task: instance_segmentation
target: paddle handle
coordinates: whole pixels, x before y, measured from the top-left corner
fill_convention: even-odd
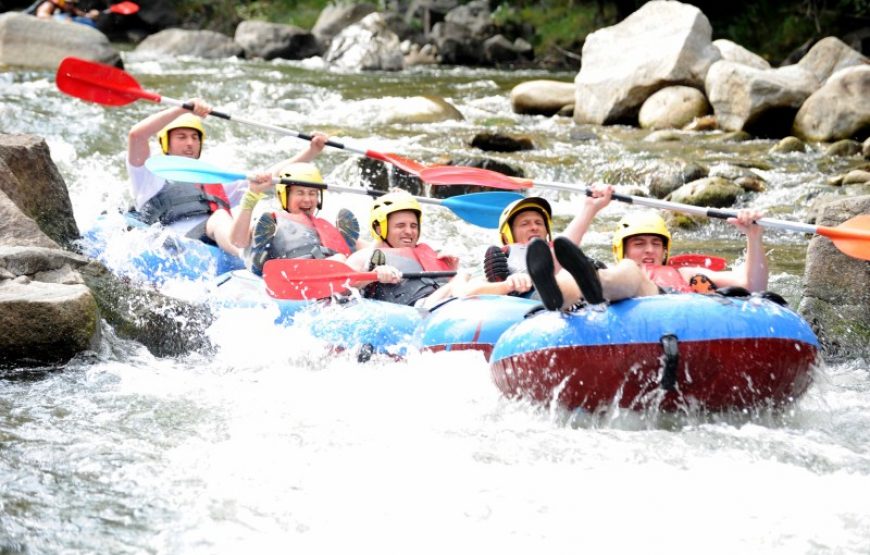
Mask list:
[[[702,207],[662,200],[617,193],[613,193],[612,198],[620,202],[637,205],[720,219],[737,218],[737,212],[732,210],[725,210],[706,207]],[[817,226],[798,222],[769,218],[760,218],[754,222],[763,227],[778,228],[800,233],[816,234],[818,230]],[[592,196],[592,191],[587,187],[579,187],[563,183],[543,181],[533,181],[534,185],[552,189],[573,192],[583,191],[587,196]]]

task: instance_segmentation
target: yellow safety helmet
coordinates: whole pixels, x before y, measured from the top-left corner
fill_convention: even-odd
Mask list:
[[[295,185],[305,187],[312,187],[320,189],[319,199],[317,206],[318,210],[322,209],[323,199],[323,190],[325,187],[325,182],[319,170],[314,164],[305,162],[299,162],[290,164],[285,167],[280,175],[281,180],[289,180],[291,183],[278,183],[276,186],[276,195],[283,209],[288,211],[288,205],[289,197],[288,193],[289,187]]]
[[[520,199],[509,204],[502,212],[498,225],[503,245],[508,245],[515,242],[512,232],[511,227],[514,218],[521,212],[528,210],[533,210],[541,214],[544,219],[548,237],[551,235],[552,221],[552,211],[550,203],[546,200],[540,197],[527,197],[529,198]]]
[[[422,218],[422,210],[420,205],[416,198],[404,191],[396,191],[383,195],[375,200],[370,213],[370,229],[373,237],[378,238],[385,241],[388,234],[388,219],[389,215],[400,211],[407,210],[413,211],[417,214],[418,230],[420,229]],[[376,223],[379,227],[380,233],[376,228]]]
[[[190,128],[195,130],[199,133],[201,145],[204,143],[206,136],[202,121],[199,117],[191,113],[184,113],[158,132],[157,137],[163,153],[169,154],[169,132],[174,129],[183,128]]]
[[[613,236],[612,249],[617,263],[624,258],[624,243],[627,238],[638,235],[654,235],[659,236],[664,240],[665,256],[663,262],[667,263],[670,252],[671,235],[664,221],[658,214],[646,212],[630,214],[623,217],[619,222]]]

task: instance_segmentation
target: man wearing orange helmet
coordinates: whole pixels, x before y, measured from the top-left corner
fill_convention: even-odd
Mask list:
[[[238,204],[247,186],[247,181],[241,180],[226,185],[190,183],[168,181],[152,173],[144,165],[151,154],[149,140],[156,135],[162,154],[199,158],[206,135],[201,119],[211,113],[212,107],[199,98],[188,101],[192,111],[179,107],[172,107],[145,118],[130,129],[128,137],[127,169],[130,176],[135,209],[146,224],[161,223],[184,236],[213,242],[232,255],[239,255],[240,251],[230,240],[234,218],[229,208]],[[316,157],[324,147],[327,137],[316,134],[307,149],[294,157],[290,161],[309,161]],[[269,171],[274,171],[278,164]]]
[[[361,249],[348,258],[347,264],[358,271],[375,271],[379,279],[364,288],[362,293],[368,298],[425,308],[429,308],[453,294],[457,283],[463,283],[467,277],[462,275],[447,281],[443,278],[422,278],[404,279],[402,274],[425,271],[450,271],[458,268],[458,259],[437,252],[427,245],[419,242],[422,218],[422,210],[418,201],[405,191],[396,191],[383,195],[375,200],[369,217],[370,231],[376,242],[372,247]]]
[[[584,299],[590,304],[597,304],[606,300],[615,301],[630,297],[655,295],[661,292],[691,292],[695,290],[690,284],[703,282],[712,289],[716,287],[740,287],[752,292],[763,292],[768,282],[768,268],[762,240],[762,228],[753,222],[762,216],[757,210],[739,210],[737,218],[727,220],[747,236],[746,262],[732,271],[715,271],[699,267],[675,267],[667,265],[671,246],[671,235],[661,217],[655,214],[629,214],[620,221],[614,234],[612,250],[617,264],[598,271],[578,246],[597,213],[610,203],[613,191],[611,185],[592,187],[592,193],[584,202],[583,208],[573,222],[569,233],[554,242],[553,251],[563,270],[556,272],[550,248],[543,241],[533,241],[529,246],[527,263],[531,277],[546,307],[551,310],[569,308]]]

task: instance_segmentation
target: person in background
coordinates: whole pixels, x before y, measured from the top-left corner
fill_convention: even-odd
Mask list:
[[[33,14],[40,18],[52,18],[74,22],[96,27],[95,19],[100,15],[100,11],[96,9],[85,10],[79,9],[77,0],[46,0],[36,4],[26,11],[28,13],[33,12]]]
[[[569,309],[583,299],[591,305],[633,297],[655,295],[664,292],[694,292],[700,289],[711,290],[728,287],[743,288],[750,292],[763,292],[768,285],[768,266],[762,240],[763,229],[753,222],[763,216],[759,211],[744,209],[728,221],[747,236],[746,260],[743,265],[730,271],[714,271],[699,267],[675,267],[667,265],[671,247],[671,235],[660,215],[649,213],[634,213],[626,215],[619,223],[613,237],[612,248],[617,265],[598,270],[578,246],[593,219],[612,199],[612,186],[592,187],[592,195],[586,198],[582,208],[565,237],[556,238],[552,251],[544,241],[534,240],[529,245],[527,260],[529,273],[547,310]],[[563,269],[557,271],[553,259],[553,253]]]

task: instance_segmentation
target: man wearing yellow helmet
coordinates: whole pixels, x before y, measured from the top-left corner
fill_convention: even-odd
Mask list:
[[[323,190],[326,186],[319,169],[313,163],[293,161],[278,171],[283,182],[275,185],[275,193],[282,210],[265,212],[257,220],[255,226],[251,227],[253,209],[264,193],[272,188],[272,173],[257,174],[251,177],[249,189],[243,198],[234,220],[231,238],[234,245],[240,248],[251,247],[246,258],[251,270],[258,275],[262,274],[262,268],[267,260],[296,258],[307,259],[317,259],[328,258],[342,260],[352,252],[348,242],[339,230],[330,223],[316,216],[316,211],[322,208]]]
[[[611,185],[593,187],[591,196],[587,197],[569,237],[557,239],[554,245],[555,257],[565,270],[556,272],[550,249],[541,242],[533,242],[529,247],[527,263],[530,274],[547,308],[553,310],[570,307],[585,298],[591,305],[606,300],[615,301],[630,297],[655,295],[661,292],[691,292],[690,281],[702,277],[705,282],[721,287],[740,287],[752,292],[761,292],[766,288],[768,277],[767,261],[762,242],[762,228],[753,222],[762,216],[757,210],[740,210],[737,217],[727,220],[747,236],[746,262],[732,271],[714,271],[701,267],[676,267],[667,265],[671,247],[671,236],[663,220],[657,214],[631,214],[620,220],[613,239],[613,250],[617,265],[598,271],[577,246],[597,213],[610,203],[613,191]]]
[[[419,242],[422,219],[422,210],[417,200],[407,192],[396,191],[383,195],[374,201],[369,220],[370,230],[376,242],[372,247],[361,249],[347,259],[348,265],[360,271],[375,271],[379,279],[362,290],[365,297],[396,303],[427,308],[452,295],[456,283],[464,281],[465,277],[461,276],[448,282],[442,278],[425,278],[403,279],[403,273],[427,271],[444,271],[457,270],[458,259],[437,252],[427,245]]]
[[[211,111],[211,105],[195,97],[186,103],[192,106],[191,111],[178,107],[172,107],[147,117],[133,126],[128,135],[127,169],[130,176],[135,208],[144,222],[150,224],[159,222],[182,235],[215,243],[230,254],[239,255],[241,251],[231,242],[233,219],[230,207],[238,204],[248,184],[244,179],[225,185],[168,181],[150,172],[144,164],[151,155],[149,141],[156,136],[162,154],[199,158],[206,135],[202,121]],[[315,135],[308,148],[291,160],[298,161],[309,161],[318,155],[325,145],[327,138],[322,135]]]
[[[483,294],[526,294],[532,290],[533,284],[526,270],[526,250],[529,242],[535,239],[549,241],[552,236],[552,209],[548,201],[540,197],[528,197],[513,202],[504,208],[500,217],[498,227],[501,246],[490,246],[484,257],[484,276],[475,277],[462,287],[459,293],[464,296]]]

